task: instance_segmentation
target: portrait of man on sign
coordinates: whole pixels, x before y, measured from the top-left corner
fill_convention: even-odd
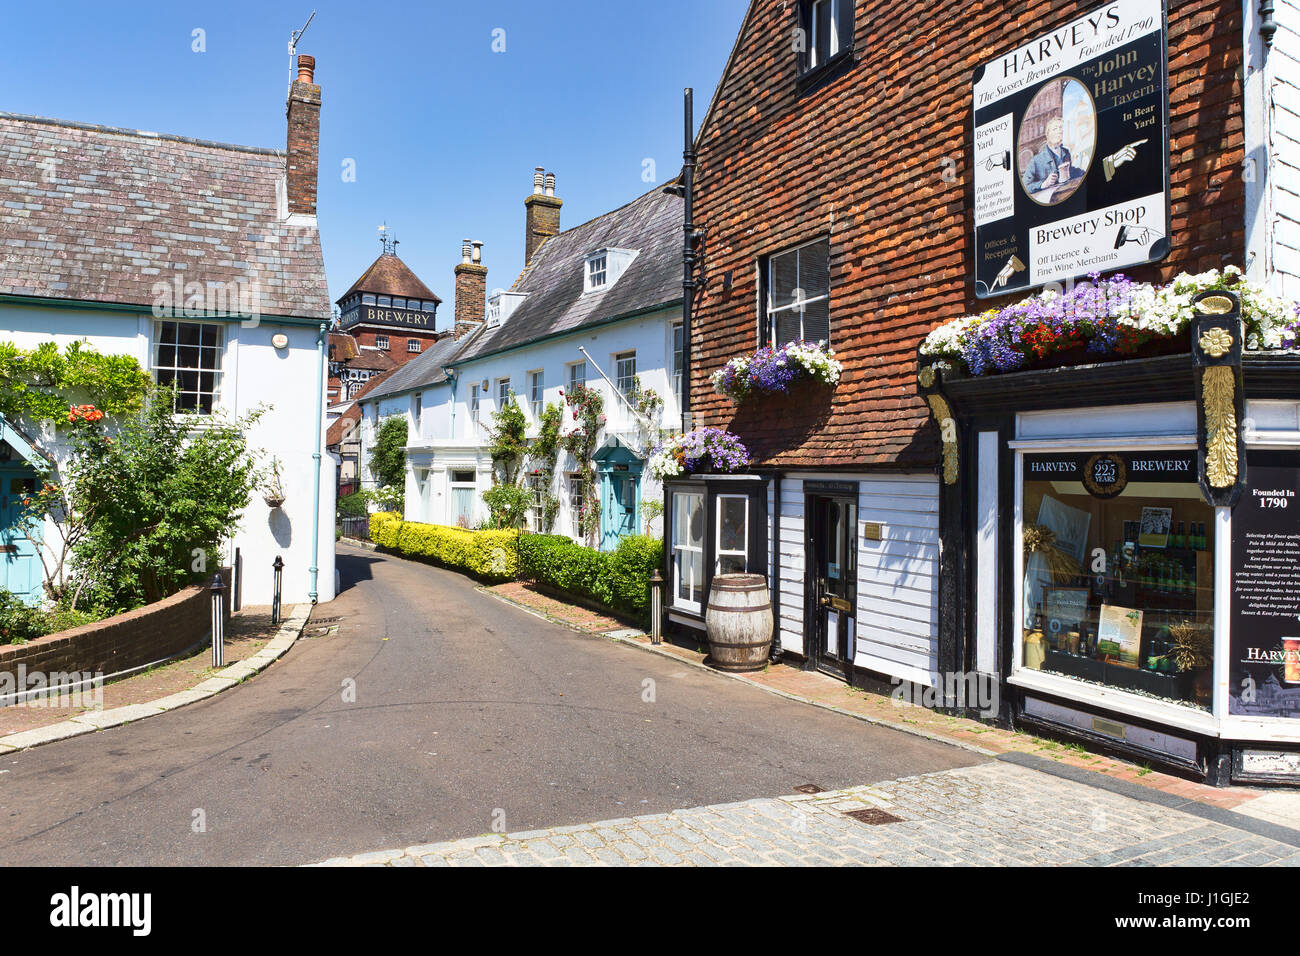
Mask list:
[[[1021,125],[1017,151],[1021,169],[1020,176],[1022,185],[1032,200],[1042,205],[1054,205],[1069,197],[1082,183],[1092,159],[1096,134],[1095,110],[1086,89],[1076,80],[1067,78],[1049,81],[1035,95],[1028,107]]]

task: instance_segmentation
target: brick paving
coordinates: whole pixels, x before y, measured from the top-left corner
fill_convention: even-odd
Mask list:
[[[568,866],[859,865],[1300,866],[1300,848],[1186,812],[999,760],[977,766],[908,777],[882,783],[808,795],[797,794],[627,818],[474,838],[332,858],[319,866]],[[862,810],[881,810],[898,821],[870,825],[845,814]]]

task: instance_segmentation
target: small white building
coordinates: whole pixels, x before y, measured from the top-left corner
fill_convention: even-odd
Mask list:
[[[408,421],[406,518],[438,524],[475,527],[489,517],[481,495],[494,484],[494,467],[488,449],[493,414],[513,395],[525,414],[529,438],[536,437],[544,407],[565,402],[561,391],[579,383],[602,394],[606,422],[596,440],[595,479],[600,484],[601,528],[587,540],[608,550],[624,535],[660,527],[646,520],[645,502],[661,500],[662,490],[642,469],[661,431],[679,426],[682,345],[681,274],[682,201],[658,188],[611,212],[564,232],[558,231],[558,199],[553,196],[553,178],[539,174],[526,204],[530,255],[524,271],[510,288],[485,297],[486,269],[477,260],[478,244],[464,246],[456,284],[457,339],[443,340],[363,397],[361,437],[367,463],[379,422],[392,415],[405,415]],[[548,487],[530,476],[535,492],[531,528],[581,539],[577,512],[584,495],[582,468],[570,453],[561,451]],[[649,417],[632,407],[636,391],[653,390],[663,404]],[[543,517],[545,493],[558,499],[559,509],[549,527]],[[572,413],[565,411],[564,431],[573,427]]]
[[[246,436],[249,448],[277,458],[282,466],[283,506],[271,507],[256,494],[221,560],[242,559],[241,597],[244,604],[271,603],[274,558],[283,558],[283,601],[330,601],[334,595],[334,461],[323,453],[325,347],[331,313],[316,215],[320,88],[313,81],[314,59],[303,56],[289,94],[287,151],[244,147],[147,132],[0,113],[0,340],[26,349],[52,340],[62,347],[82,339],[100,353],[131,355],[158,381],[178,386],[177,413],[191,416],[196,429],[214,412],[239,417],[263,405],[268,410]],[[40,597],[40,576],[18,566],[20,556],[36,563],[34,547],[8,561],[2,587],[25,582],[29,601]],[[68,451],[53,427],[21,423],[42,454],[58,463]],[[13,534],[14,513],[5,511],[6,533]]]

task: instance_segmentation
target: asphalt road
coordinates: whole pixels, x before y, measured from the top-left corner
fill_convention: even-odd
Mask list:
[[[318,607],[304,639],[261,675],[215,698],[150,719],[0,758],[0,865],[295,864],[377,849],[471,836],[503,828],[517,831],[790,793],[807,782],[829,789],[977,763],[971,753],[804,705],[646,652],[554,625],[497,600],[455,573],[343,546],[338,557],[345,589],[333,603]]]

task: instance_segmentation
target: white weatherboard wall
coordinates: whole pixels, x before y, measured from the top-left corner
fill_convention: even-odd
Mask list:
[[[285,562],[283,599],[287,604],[308,601],[312,530],[314,420],[318,410],[316,388],[319,359],[316,326],[282,325],[269,320],[247,327],[236,321],[224,322],[223,377],[220,406],[232,416],[241,416],[262,405],[266,412],[247,434],[248,448],[276,455],[282,463],[286,500],[282,509],[270,510],[257,492],[246,509],[232,543],[244,560],[243,604],[271,603],[273,559],[279,554]],[[0,338],[27,349],[51,339],[62,347],[83,338],[98,352],[131,355],[148,369],[155,318],[145,309],[138,313],[84,309],[0,305]],[[336,485],[333,458],[322,453],[318,548],[318,600],[324,602],[334,598],[334,501]],[[65,448],[52,430],[38,437],[43,448],[60,459]],[[286,349],[275,350],[270,339],[281,331],[290,339]]]
[[[886,474],[847,476],[804,473],[784,477],[781,490],[780,587],[782,648],[807,654],[804,637],[805,551],[804,480],[833,479],[858,482],[858,583],[854,666],[930,686],[937,667],[938,624],[937,619],[939,542],[938,529],[938,479],[931,475]],[[881,541],[863,540],[861,523],[874,521],[882,526]]]

